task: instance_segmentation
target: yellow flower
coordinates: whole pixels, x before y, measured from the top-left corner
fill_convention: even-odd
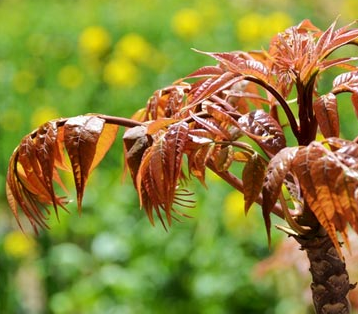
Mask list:
[[[44,123],[50,120],[57,118],[59,118],[59,114],[55,108],[51,107],[39,107],[41,108],[37,108],[32,115],[31,120],[31,125],[33,129],[37,128],[38,127]]]
[[[128,33],[119,40],[116,45],[114,54],[115,58],[125,58],[129,59],[135,63],[143,64],[148,67],[159,72],[163,70],[166,66],[168,64],[168,60],[164,54],[155,49],[145,38],[138,34],[134,33]]]
[[[251,209],[249,210],[248,217],[246,217],[244,207],[244,195],[237,191],[231,191],[226,197],[223,204],[224,208],[223,222],[227,230],[241,237],[244,231],[244,234],[249,234],[253,232],[256,232],[255,229],[264,226],[259,226],[260,222],[262,218],[257,210],[257,205],[253,204]]]
[[[64,66],[60,71],[59,70],[58,77],[59,84],[68,89],[74,89],[81,85],[82,81],[83,81],[83,77],[82,73],[78,67],[73,65],[66,65],[68,66]]]
[[[138,34],[133,33],[129,33],[122,37],[118,42],[115,47],[115,55],[126,57],[134,61],[146,63],[150,61],[151,54],[153,49],[150,44],[150,43],[146,41],[143,37]]]
[[[244,198],[243,194],[237,191],[233,191],[228,194],[224,200],[224,222],[227,228],[232,231],[236,229],[237,227],[243,223],[243,221],[246,217],[245,218],[244,207]]]
[[[182,9],[175,14],[172,19],[172,28],[174,32],[179,36],[185,39],[188,39],[196,35],[200,32],[202,24],[202,18],[198,11],[193,9]]]
[[[236,27],[237,35],[239,40],[245,43],[248,43],[261,41],[264,39],[269,39],[277,33],[283,31],[292,24],[292,20],[290,16],[283,12],[276,11],[266,16],[256,13],[251,13],[244,16],[238,20]]]
[[[255,42],[261,39],[263,30],[262,23],[264,19],[264,16],[260,14],[256,13],[251,13],[244,16],[240,19],[237,21],[236,28],[237,35],[240,41],[247,42],[255,41],[253,42]]]
[[[35,251],[36,244],[34,240],[30,237],[25,235],[19,231],[13,231],[6,235],[4,239],[3,245],[5,253],[9,256],[16,258],[20,258],[25,257],[29,255]]]
[[[79,46],[81,51],[90,56],[97,57],[103,55],[110,47],[111,43],[111,39],[110,35],[106,29],[100,26],[90,26],[85,29],[82,33],[79,38]]]
[[[272,13],[265,18],[263,25],[264,25],[265,33],[266,36],[271,37],[278,33],[283,31],[287,28],[293,24],[293,22],[292,18],[288,15],[286,13],[277,11]]]
[[[27,70],[23,70],[18,72],[14,75],[13,80],[13,82],[12,80],[14,90],[19,93],[24,94],[30,92],[35,86],[36,82],[36,78],[35,74]]]
[[[113,87],[131,87],[136,85],[139,79],[139,75],[137,67],[127,58],[116,58],[105,65],[103,72],[103,80],[109,85]]]

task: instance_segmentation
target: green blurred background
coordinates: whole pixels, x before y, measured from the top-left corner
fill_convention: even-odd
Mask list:
[[[355,0],[330,1],[292,0],[172,0],[57,0],[1,0],[0,6],[0,313],[52,314],[100,314],[168,313],[207,314],[242,313],[292,314],[313,313],[310,307],[309,276],[304,254],[277,231],[273,229],[273,249],[269,250],[259,208],[253,208],[246,218],[243,212],[242,197],[212,174],[208,174],[209,192],[194,182],[190,186],[196,193],[197,207],[190,212],[193,218],[176,224],[167,232],[159,225],[154,229],[139,208],[138,199],[128,178],[122,180],[123,158],[120,138],[91,178],[85,195],[82,215],[79,219],[74,203],[69,208],[72,213],[60,215],[61,224],[50,217],[51,230],[34,237],[29,227],[25,237],[19,230],[6,203],[5,180],[8,159],[21,138],[42,123],[50,119],[93,112],[129,117],[145,103],[154,91],[206,64],[213,64],[212,60],[191,50],[224,51],[266,48],[269,38],[277,32],[308,18],[321,28],[327,28],[339,14],[339,24],[343,25],[357,18],[358,9]],[[351,127],[342,130],[348,138],[354,136]],[[349,121],[350,110],[341,119]]]

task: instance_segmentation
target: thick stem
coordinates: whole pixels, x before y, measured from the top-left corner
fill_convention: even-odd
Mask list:
[[[306,252],[310,262],[310,271],[312,275],[312,282],[311,286],[313,302],[317,314],[350,314],[350,305],[347,297],[349,290],[353,289],[356,286],[349,283],[349,278],[344,260],[342,260],[328,235],[324,235],[310,239],[306,239],[302,237],[295,237],[302,247]]]

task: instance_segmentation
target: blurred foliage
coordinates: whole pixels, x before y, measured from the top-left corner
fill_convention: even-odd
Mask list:
[[[156,90],[210,62],[205,56],[192,52],[190,48],[211,51],[259,49],[277,32],[308,17],[317,25],[326,28],[340,13],[343,24],[357,17],[357,7],[354,0],[327,1],[261,0],[175,0],[171,1],[157,0],[77,0],[2,0],[0,4],[0,219],[0,313],[107,314],[151,313],[186,313],[190,314],[251,313],[293,314],[310,313],[309,298],[302,297],[302,290],[308,286],[308,278],[295,267],[279,272],[280,264],[262,276],[257,276],[256,264],[270,255],[259,208],[253,208],[246,218],[243,212],[241,196],[214,176],[209,176],[209,192],[193,182],[190,188],[196,191],[197,208],[188,213],[194,217],[177,223],[167,232],[160,227],[154,229],[138,209],[138,201],[129,180],[120,181],[123,169],[121,141],[114,146],[99,169],[95,171],[88,186],[82,214],[79,218],[73,205],[73,214],[61,213],[60,224],[50,216],[51,230],[35,238],[29,230],[24,237],[14,222],[5,200],[5,178],[8,158],[21,137],[40,124],[52,118],[94,112],[128,117],[145,104],[149,96]],[[343,130],[350,138],[356,132],[350,125]],[[275,232],[273,248],[281,241],[281,234]],[[343,121],[349,122],[349,112],[342,114]]]

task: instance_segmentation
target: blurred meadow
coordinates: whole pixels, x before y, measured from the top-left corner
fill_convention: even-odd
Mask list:
[[[195,191],[196,207],[188,212],[194,218],[176,222],[167,232],[158,224],[153,228],[139,207],[138,200],[129,178],[123,178],[123,157],[120,137],[90,180],[85,194],[82,216],[77,215],[75,204],[69,206],[71,214],[61,213],[59,224],[55,217],[50,217],[51,230],[35,236],[27,225],[25,236],[14,220],[6,202],[5,181],[8,159],[22,137],[47,120],[93,112],[129,117],[144,105],[154,91],[206,64],[213,64],[212,60],[191,50],[222,51],[260,49],[266,46],[272,35],[307,18],[319,27],[326,28],[340,15],[339,26],[357,19],[358,9],[355,0],[303,0],[299,2],[292,0],[131,0],[1,0],[0,5],[0,303],[1,314],[116,314],[153,313],[222,314],[239,313],[294,314],[311,313],[308,266],[301,251],[277,230],[273,230],[273,249],[269,250],[260,210],[256,206],[245,218],[242,196],[208,172],[208,191],[194,182],[188,187]],[[348,125],[343,131],[347,137],[353,137],[358,128]],[[340,115],[349,124],[349,109]],[[358,280],[357,270],[352,270],[352,283]]]

